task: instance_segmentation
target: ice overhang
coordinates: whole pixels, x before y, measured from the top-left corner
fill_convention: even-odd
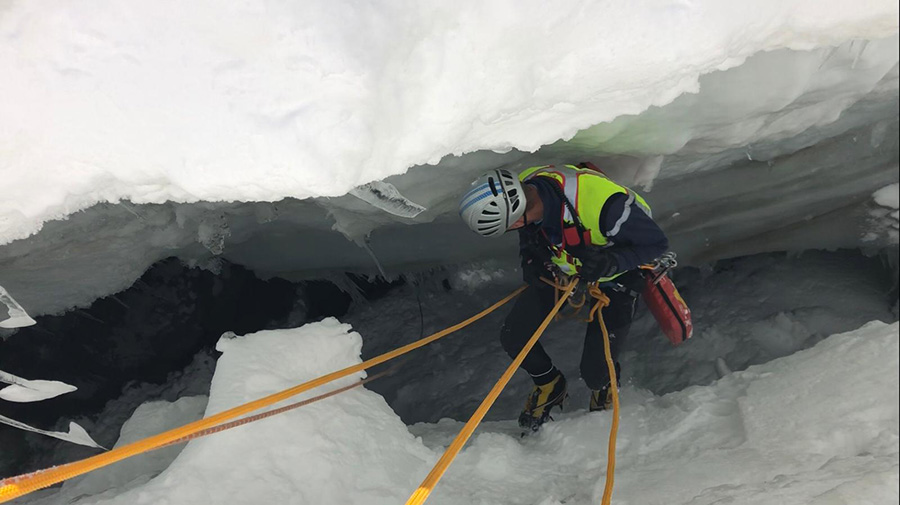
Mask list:
[[[266,276],[281,276],[293,279],[337,275],[345,271],[394,274],[453,263],[515,255],[514,236],[485,241],[465,229],[456,216],[457,197],[480,171],[497,166],[519,169],[536,164],[592,160],[618,180],[644,193],[683,260],[693,263],[764,251],[851,247],[896,246],[896,213],[873,199],[873,193],[898,181],[898,42],[896,38],[848,42],[840,46],[806,51],[782,50],[756,54],[740,66],[701,77],[698,92],[681,95],[666,105],[581,130],[570,140],[553,142],[531,153],[514,150],[503,153],[484,151],[443,158],[437,165],[420,165],[384,180],[406,198],[426,208],[414,217],[399,217],[355,195],[299,200],[138,204],[127,201],[98,204],[60,220],[47,222],[38,234],[0,246],[0,283],[34,316],[84,305],[99,297],[124,289],[153,262],[171,255],[211,269],[219,258],[243,264]]]

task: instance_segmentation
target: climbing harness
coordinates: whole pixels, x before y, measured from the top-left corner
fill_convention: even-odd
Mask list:
[[[570,296],[567,300],[572,312],[566,314],[560,313],[556,315],[555,320],[568,319],[575,319],[585,322],[592,322],[598,315],[604,305],[601,306],[601,302],[604,298],[608,304],[608,298],[599,287],[597,282],[587,283],[584,291],[578,291],[577,295]],[[552,280],[542,277],[539,279],[554,288],[554,303],[558,302],[561,296],[568,288],[572,284],[578,282],[578,278],[561,275]],[[587,305],[588,296],[595,299],[587,316],[583,318],[580,317],[581,309]]]
[[[669,251],[650,263],[645,265],[641,265],[640,267],[650,278],[652,283],[656,283],[662,276],[667,275],[668,272],[677,266],[676,252]]]
[[[0,504],[13,499],[117,462],[127,458],[163,447],[175,441],[218,426],[228,421],[287,399],[301,393],[380,364],[427,345],[464,327],[486,316],[519,295],[528,286],[522,286],[509,295],[482,311],[459,323],[419,340],[360,363],[317,378],[273,394],[235,407],[203,419],[185,425],[82,460],[23,475],[0,480]]]

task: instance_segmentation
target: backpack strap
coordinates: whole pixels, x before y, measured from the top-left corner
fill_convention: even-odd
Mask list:
[[[584,225],[579,215],[573,205],[559,185],[555,183],[551,185],[554,191],[561,199],[573,218],[574,226],[567,226],[563,221],[562,226],[562,233],[564,249],[567,246],[591,245],[591,236],[590,232]]]

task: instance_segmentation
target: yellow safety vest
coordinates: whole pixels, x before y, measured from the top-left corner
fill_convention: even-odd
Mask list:
[[[589,240],[592,245],[603,247],[610,245],[610,237],[614,237],[620,227],[627,219],[630,214],[631,204],[636,202],[643,211],[651,216],[651,209],[643,197],[626,187],[618,184],[610,179],[604,174],[589,168],[580,168],[573,165],[557,166],[545,165],[528,168],[519,175],[520,181],[525,182],[535,177],[546,177],[556,181],[563,190],[566,197],[575,209],[579,217],[589,233]],[[563,231],[560,243],[550,245],[552,250],[551,261],[566,275],[576,275],[582,262],[565,250],[567,245],[574,245],[566,239],[567,231],[572,232],[576,222],[567,205],[563,207]],[[608,231],[609,237],[605,235],[598,229],[600,214],[608,198],[619,193],[627,194],[627,198],[623,215],[612,229]],[[607,278],[601,278],[598,282],[609,282],[627,272],[623,271]]]

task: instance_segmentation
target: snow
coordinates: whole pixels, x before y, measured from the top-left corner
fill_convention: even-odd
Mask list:
[[[224,258],[266,277],[344,279],[344,271],[413,279],[398,295],[347,314],[344,324],[332,319],[294,329],[223,337],[206,413],[216,412],[351,364],[419,333],[436,330],[484,307],[517,285],[514,236],[485,242],[464,228],[455,213],[459,192],[481,171],[502,166],[514,170],[543,163],[592,161],[625,185],[643,189],[682,263],[700,268],[679,270],[679,287],[694,309],[697,336],[680,348],[667,347],[645,316],[638,319],[622,359],[626,371],[615,504],[897,503],[898,497],[898,330],[897,315],[898,176],[899,5],[887,0],[668,0],[553,3],[526,1],[401,2],[200,0],[195,2],[94,0],[90,2],[11,2],[0,17],[0,285],[0,339],[44,314],[56,314],[126,288],[154,262],[170,256],[215,272]],[[417,353],[402,372],[299,410],[133,460],[39,494],[46,503],[402,503],[430,468],[508,359],[497,344],[498,314],[460,335],[476,345],[447,340]],[[545,505],[596,503],[603,486],[609,414],[585,413],[586,390],[574,386],[570,408],[538,436],[520,440],[514,420],[529,382],[519,373],[428,503],[534,503]],[[165,386],[140,386],[109,405],[102,418],[81,424],[106,446],[127,416],[118,444],[194,419],[204,407],[209,357],[197,375]],[[863,247],[893,267],[893,279],[846,253],[760,256],[720,261],[755,254]],[[555,325],[547,335],[561,363],[576,363],[570,323]],[[95,443],[74,423],[67,432],[35,431]],[[28,399],[19,385],[0,390],[5,399]],[[76,459],[74,449],[54,446],[52,458]],[[163,402],[137,405],[170,385]]]
[[[507,241],[480,241],[457,220],[457,196],[480,171],[503,166],[514,170],[546,162],[593,161],[621,182],[644,190],[658,216],[680,216],[660,221],[682,259],[694,264],[769,251],[885,246],[897,243],[890,222],[871,217],[862,199],[897,180],[898,6],[889,1],[768,2],[664,1],[639,6],[626,2],[579,2],[548,8],[544,2],[358,5],[354,2],[309,2],[302,10],[283,3],[198,2],[171,6],[177,20],[169,21],[157,3],[96,3],[97,16],[80,5],[13,4],[0,21],[5,92],[0,94],[0,152],[3,160],[0,193],[0,281],[32,316],[59,313],[128,287],[150,264],[170,256],[213,269],[219,256],[262,274],[292,279],[333,277],[344,272],[397,274],[512,254]]]
[[[71,496],[97,496],[106,493],[113,495],[135,486],[143,484],[164,470],[178,455],[184,447],[183,443],[136,456],[113,466],[89,473],[83,477],[64,482],[61,493]],[[207,404],[207,396],[185,396],[173,402],[161,401],[152,401],[140,405],[122,427],[119,438],[114,447],[119,447],[182,425],[201,418]]]
[[[886,72],[896,65],[897,4],[886,0],[721,2],[657,0],[651,4],[577,2],[549,7],[543,2],[384,3],[362,6],[352,1],[304,3],[303,7],[281,2],[207,2],[178,3],[97,1],[91,5],[15,2],[3,13],[0,34],[7,42],[0,51],[0,65],[5,71],[0,152],[5,153],[3,200],[0,210],[0,244],[36,233],[47,220],[62,218],[101,202],[277,201],[285,197],[340,196],[359,185],[404,172],[411,166],[439,162],[444,156],[479,151],[532,151],[596,124],[668,104],[684,93],[697,93],[701,75],[738,66],[755,54],[782,49],[809,51],[861,40],[851,62],[861,70],[871,70],[870,63]],[[830,121],[879,81],[878,72],[859,72],[874,78],[857,87],[844,70],[835,70],[833,79],[815,85],[828,103],[819,105],[821,119],[796,121],[789,116],[773,122],[759,135]],[[776,86],[770,101],[779,102],[785,86]],[[826,91],[835,80],[845,84],[843,91]],[[668,134],[687,141],[687,131]]]
[[[888,241],[896,246],[900,241],[900,194],[900,184],[895,183],[881,188],[872,195],[872,199],[877,206],[869,210],[870,221],[864,232],[863,241],[876,241],[886,236]],[[900,170],[896,166],[894,170]]]
[[[873,198],[877,204],[887,208],[896,209],[900,208],[900,184],[895,183],[880,189],[873,194]]]
[[[195,356],[194,361],[183,369],[170,373],[164,384],[144,383],[130,383],[123,390],[119,398],[109,401],[99,414],[72,418],[103,446],[112,447],[127,440],[156,433],[162,422],[167,426],[178,425],[201,418],[204,411],[216,362],[209,352],[204,351]],[[98,451],[42,437],[27,440],[33,456],[24,463],[29,470],[49,467],[95,455]],[[130,478],[135,475],[128,469],[142,466],[136,463],[135,467],[128,465],[121,471],[115,467],[95,478],[90,475],[85,478],[94,482],[84,485],[93,490],[99,490],[107,479],[110,485],[121,476],[118,484],[123,486],[125,477]],[[148,462],[148,469],[141,474],[150,477],[164,468],[177,454],[182,446],[172,450],[163,450],[158,457],[156,452],[137,460]],[[59,429],[68,425],[68,420],[60,420],[54,428]],[[81,486],[76,479],[62,486]],[[7,474],[15,473],[16,466],[7,467]],[[162,416],[171,416],[171,420],[165,421]],[[195,398],[180,403],[182,398]],[[129,419],[134,420],[126,430]],[[48,503],[56,504],[51,498]]]
[[[629,385],[623,388],[614,503],[701,505],[726,502],[738,504],[891,503],[898,497],[898,364],[900,325],[874,322],[852,331],[827,338],[812,348],[726,376],[710,385],[696,386],[662,396]],[[189,443],[163,474],[137,487],[106,492],[102,497],[76,496],[74,487],[55,497],[76,503],[284,503],[402,503],[418,484],[463,423],[449,420],[406,427],[378,394],[358,388],[304,408]],[[609,413],[589,413],[575,406],[535,436],[521,439],[514,420],[484,423],[428,500],[435,504],[506,503],[565,504],[597,503],[605,478],[605,444],[610,422]],[[220,340],[221,358],[212,383],[209,414],[360,361],[361,336],[332,318],[291,330],[266,331]],[[158,473],[159,465],[147,464],[147,475]],[[356,379],[350,377],[331,386],[336,387]],[[140,414],[132,424],[148,422]]]

